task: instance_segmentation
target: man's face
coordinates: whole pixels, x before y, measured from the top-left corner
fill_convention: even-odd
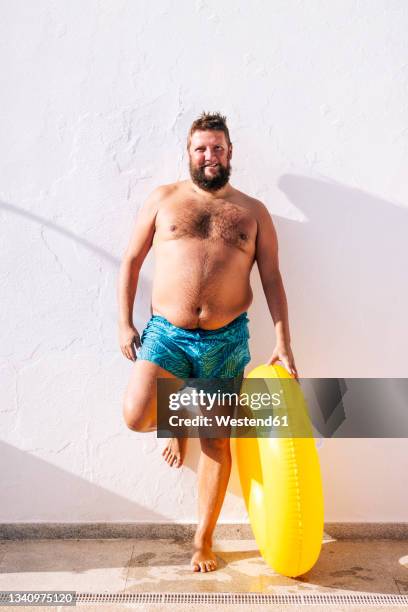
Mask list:
[[[220,131],[206,130],[197,130],[192,135],[189,150],[189,168],[192,181],[198,186],[204,190],[212,192],[218,190],[227,184],[230,176],[231,170],[230,160],[232,155],[232,145],[228,146],[224,132]]]

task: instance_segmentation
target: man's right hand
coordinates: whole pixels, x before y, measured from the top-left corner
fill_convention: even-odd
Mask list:
[[[125,357],[132,361],[136,361],[135,345],[138,349],[141,345],[140,337],[136,328],[132,325],[122,325],[119,329],[119,342],[122,353]]]

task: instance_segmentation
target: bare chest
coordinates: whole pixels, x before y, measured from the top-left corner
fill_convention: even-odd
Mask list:
[[[253,243],[256,235],[256,221],[246,208],[228,202],[209,204],[200,204],[188,200],[176,205],[169,206],[160,212],[157,224],[157,230],[162,239],[170,239],[193,238],[203,240],[219,240],[230,246],[244,247]]]

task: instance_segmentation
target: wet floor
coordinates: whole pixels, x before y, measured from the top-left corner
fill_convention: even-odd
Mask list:
[[[139,593],[143,592],[170,593],[372,593],[408,595],[408,540],[325,540],[317,563],[308,573],[296,579],[286,578],[274,572],[262,559],[253,540],[218,540],[214,547],[218,562],[218,571],[204,574],[192,572],[189,566],[191,550],[190,542],[171,539],[150,540],[146,539],[37,539],[33,540],[0,540],[0,590],[71,590],[79,592]],[[150,610],[194,610],[196,605],[144,605],[139,609]],[[241,605],[206,605],[207,610],[240,610]],[[296,606],[268,606],[267,609],[295,610]],[[361,608],[327,606],[331,610],[356,610]],[[302,606],[302,610],[325,609],[321,606]],[[263,609],[261,605],[246,605],[243,609]],[[138,604],[128,605],[138,610]],[[127,606],[116,605],[112,610]],[[111,606],[103,605],[105,611]],[[392,609],[379,607],[370,609]]]

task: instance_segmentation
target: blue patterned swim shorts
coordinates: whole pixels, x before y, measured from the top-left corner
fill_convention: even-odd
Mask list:
[[[207,330],[199,328],[191,329],[177,327],[160,315],[153,315],[142,333],[139,359],[152,361],[181,379],[192,378],[233,378],[243,373],[245,367],[251,359],[248,343],[249,334],[247,313],[244,312],[228,324],[220,328],[212,330]]]

